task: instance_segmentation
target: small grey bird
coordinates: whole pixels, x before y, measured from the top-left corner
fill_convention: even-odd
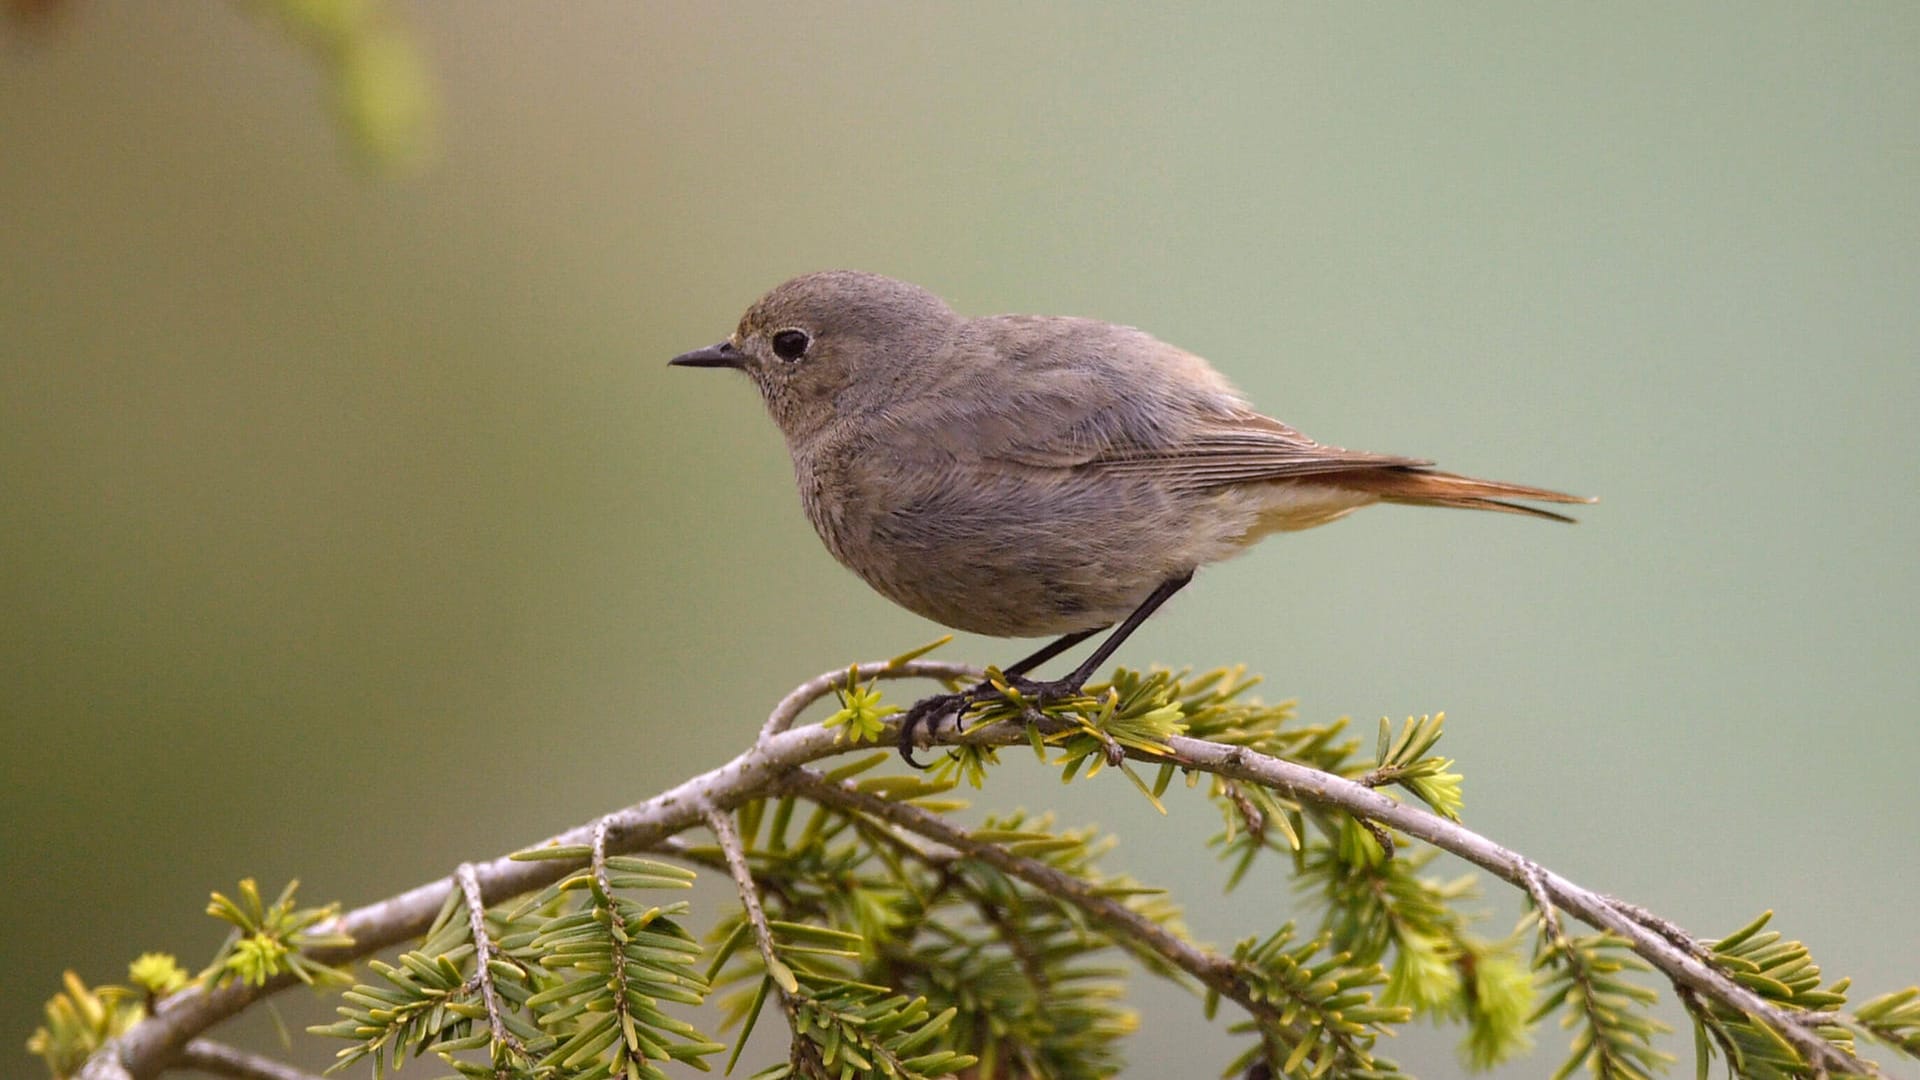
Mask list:
[[[1013,315],[967,318],[918,286],[866,272],[826,271],[791,279],[755,302],[726,341],[673,358],[674,366],[737,368],[752,378],[788,443],[805,512],[832,555],[881,593],[915,613],[956,629],[1003,637],[1061,636],[1004,671],[1025,693],[1054,698],[1074,695],[1129,634],[1206,564],[1233,557],[1270,533],[1320,526],[1375,502],[1496,510],[1570,522],[1560,514],[1507,501],[1591,502],[1555,491],[1438,472],[1425,460],[1325,446],[1252,409],[1208,362],[1134,328],[1081,318]],[[900,749],[910,763],[914,730],[994,693],[987,685],[917,702],[903,724]],[[1086,661],[1063,679],[1038,683],[1026,673],[1077,643],[1118,625]]]

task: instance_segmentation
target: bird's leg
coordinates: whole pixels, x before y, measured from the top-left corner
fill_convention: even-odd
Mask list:
[[[1192,570],[1162,583],[1069,675],[1059,680],[1039,681],[1025,678],[1027,672],[1104,629],[1100,628],[1067,634],[1003,670],[1011,685],[1038,701],[1057,700],[1078,695],[1088,680],[1133,632],[1174,594],[1191,581]],[[970,705],[997,693],[990,683],[984,682],[965,691],[924,698],[909,709],[900,728],[899,748],[903,759],[918,769],[924,767],[912,757],[913,737],[923,723],[932,731],[949,713],[957,719]]]
[[[955,693],[933,695],[922,699],[909,708],[902,722],[898,746],[903,759],[915,768],[926,768],[911,755],[915,732],[923,725],[930,731],[936,730],[943,719],[949,715],[957,719],[969,706],[995,692],[991,684],[983,681],[970,689]],[[1004,670],[1008,678],[1019,678],[1029,671],[1106,628],[1098,627],[1062,636]]]
[[[1025,694],[1043,701],[1078,696],[1088,680],[1147,619],[1172,596],[1191,581],[1194,572],[1189,571],[1162,583],[1077,667],[1064,678],[1044,681],[1023,678],[1021,673],[1008,669],[1011,684]]]
[[[1092,636],[1106,630],[1107,625],[1086,630],[1066,634],[1019,661],[1004,668],[1003,673],[1011,678],[1023,676],[1035,668]]]

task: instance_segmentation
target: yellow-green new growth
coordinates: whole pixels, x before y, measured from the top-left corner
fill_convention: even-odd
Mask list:
[[[858,679],[858,665],[849,667],[845,686],[834,691],[842,707],[822,722],[827,729],[844,728],[846,737],[851,743],[876,742],[885,730],[887,718],[902,711],[896,706],[882,704],[882,695],[876,684],[870,683],[863,686]]]
[[[217,891],[211,894],[207,913],[235,927],[211,962],[197,977],[216,986],[237,979],[259,987],[278,975],[289,974],[308,984],[350,982],[345,974],[304,954],[307,949],[350,946],[353,939],[341,932],[319,928],[338,914],[339,904],[297,909],[294,898],[299,882],[291,880],[271,905],[264,902],[253,878],[240,880],[237,901]]]
[[[77,974],[69,970],[63,974],[64,990],[45,1003],[45,1024],[36,1029],[26,1043],[26,1049],[44,1060],[52,1076],[59,1080],[72,1076],[109,1040],[117,1037],[145,1016],[145,1011],[136,992],[116,986],[87,987]]]
[[[151,996],[157,998],[176,992],[188,984],[190,977],[179,965],[171,954],[151,952],[141,955],[129,965],[129,977],[131,982]]]

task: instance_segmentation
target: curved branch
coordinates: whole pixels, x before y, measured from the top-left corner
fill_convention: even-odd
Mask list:
[[[789,729],[807,707],[827,694],[846,687],[849,671],[843,669],[825,673],[797,686],[776,705],[763,725],[760,737],[762,742]],[[890,660],[854,665],[853,669],[864,679],[909,677],[929,678],[943,681],[976,680],[984,677],[984,669],[952,662],[920,660]]]
[[[642,851],[670,836],[700,824],[706,806],[729,808],[765,794],[788,769],[834,755],[871,747],[841,743],[839,733],[814,725],[761,741],[725,765],[692,778],[652,798],[552,837],[536,846],[590,846],[595,828],[604,822],[609,854]],[[260,999],[297,983],[291,976],[281,976],[256,987],[239,980],[218,987],[192,986],[159,1003],[154,1013],[102,1048],[89,1063],[90,1075],[148,1080],[178,1061],[186,1042]],[[354,910],[313,928],[315,932],[340,932],[352,937],[354,945],[314,951],[311,956],[322,963],[343,964],[425,933],[454,886],[451,877],[443,877]],[[537,890],[581,868],[585,860],[516,860],[510,855],[473,865],[475,880],[487,904]],[[860,679],[967,678],[975,669],[947,662],[914,660],[860,665],[857,670]],[[848,672],[842,668],[809,681],[781,703],[795,714],[845,680]],[[1018,734],[1009,728],[1005,742]]]
[[[1757,1019],[1776,1030],[1809,1063],[1838,1073],[1871,1075],[1870,1066],[1821,1037],[1800,1017],[1778,1008],[1654,930],[1606,896],[1579,885],[1444,817],[1397,801],[1350,780],[1248,750],[1175,735],[1167,741],[1177,765],[1260,783],[1294,798],[1339,809],[1396,829],[1475,864],[1520,889],[1542,892],[1553,904],[1595,927],[1618,934],[1637,953],[1679,986]],[[1139,754],[1147,762],[1161,759]]]
[[[1131,754],[1150,764],[1167,763],[1265,786],[1294,799],[1342,811],[1392,828],[1454,854],[1520,888],[1538,892],[1564,911],[1626,940],[1635,952],[1683,989],[1757,1019],[1777,1031],[1810,1063],[1833,1072],[1869,1074],[1869,1066],[1820,1037],[1805,1019],[1766,1002],[1648,924],[1641,912],[1532,864],[1521,855],[1438,815],[1400,802],[1348,779],[1239,747],[1175,735],[1166,742],[1167,755]],[[649,849],[702,822],[708,808],[727,810],[775,791],[798,767],[835,755],[870,749],[816,725],[787,730],[806,706],[845,684],[849,672],[840,668],[803,683],[778,704],[753,747],[726,764],[635,805],[554,836],[544,844],[588,847],[597,827],[606,830],[605,851],[621,854]],[[179,1061],[188,1041],[264,996],[295,983],[289,975],[256,987],[238,981],[214,988],[195,986],[170,997],[150,1016],[95,1054],[84,1075],[147,1079]],[[325,963],[345,963],[424,933],[453,886],[451,878],[440,878],[313,928],[352,936],[352,946],[313,951],[312,958]],[[487,904],[536,890],[578,869],[586,860],[524,861],[505,856],[472,866],[475,883]],[[947,681],[977,678],[978,668],[924,659],[859,665],[854,672],[859,680],[925,678]],[[1001,722],[962,733],[945,728],[931,742],[1002,746],[1026,742],[1023,725]],[[889,719],[879,741],[897,738],[899,719]]]

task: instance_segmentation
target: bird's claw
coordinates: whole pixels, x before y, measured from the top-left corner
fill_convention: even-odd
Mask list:
[[[917,732],[923,726],[930,735],[938,730],[940,723],[951,715],[957,722],[971,706],[986,700],[1005,697],[998,688],[986,681],[965,691],[934,695],[921,699],[909,708],[900,726],[898,747],[903,760],[916,769],[928,768],[912,755]],[[1004,677],[1005,684],[1027,702],[1041,704],[1077,697],[1083,688],[1070,678],[1054,680],[1035,680],[1016,675]]]
[[[1020,675],[1006,678],[1007,685],[1020,694],[1022,698],[1036,704],[1053,703],[1076,697],[1082,693],[1082,686],[1070,678],[1051,680],[1034,680]]]
[[[950,714],[957,719],[978,697],[978,687],[964,692],[933,695],[922,699],[910,707],[904,717],[899,732],[898,749],[904,761],[918,770],[929,767],[915,759],[912,753],[917,731],[923,724],[930,734],[936,731],[942,719]]]

